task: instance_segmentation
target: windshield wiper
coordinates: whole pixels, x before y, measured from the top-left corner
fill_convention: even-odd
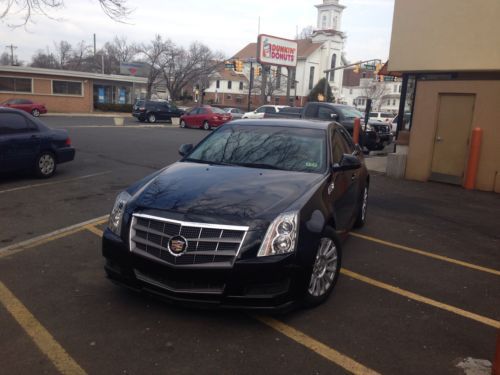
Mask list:
[[[199,163],[213,165],[219,165],[232,166],[236,164],[233,164],[225,162],[219,162],[206,160],[200,159],[188,158],[184,158],[183,161]]]
[[[234,163],[234,165],[252,168],[257,168],[268,169],[279,170],[282,169],[274,165],[262,163]]]

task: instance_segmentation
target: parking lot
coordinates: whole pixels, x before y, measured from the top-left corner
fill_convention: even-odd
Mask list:
[[[115,286],[105,278],[100,250],[100,236],[117,193],[133,182],[178,159],[177,148],[183,143],[196,143],[208,133],[202,130],[182,129],[165,124],[147,127],[127,118],[124,126],[114,126],[111,118],[47,117],[41,119],[54,128],[67,128],[76,150],[76,161],[61,165],[53,179],[39,180],[26,175],[0,176],[0,345],[2,372],[8,374],[48,373],[131,374],[344,374],[461,374],[465,372],[456,366],[467,358],[492,360],[500,324],[500,243],[499,218],[500,196],[490,193],[470,192],[454,186],[389,179],[381,173],[372,173],[367,225],[362,230],[351,233],[343,244],[343,270],[337,285],[327,302],[317,308],[276,315],[245,311],[200,310],[177,307]]]

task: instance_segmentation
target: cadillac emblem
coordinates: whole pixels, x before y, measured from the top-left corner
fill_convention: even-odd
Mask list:
[[[168,248],[171,253],[175,256],[179,256],[185,252],[187,248],[188,244],[188,242],[184,237],[180,236],[174,236],[169,240],[168,244]]]

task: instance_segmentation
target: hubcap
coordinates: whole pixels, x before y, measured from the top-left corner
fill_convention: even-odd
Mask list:
[[[149,120],[149,122],[154,123],[155,121],[155,116],[154,115],[150,115]]]
[[[53,158],[49,155],[43,155],[39,160],[39,170],[40,170],[42,174],[47,175],[52,173],[54,169],[55,163]]]
[[[312,296],[322,296],[328,291],[334,280],[338,266],[338,258],[337,249],[334,242],[328,238],[322,238],[319,247],[314,264],[308,291]]]
[[[210,127],[210,126],[208,122],[205,122],[204,125],[204,129],[208,130]]]
[[[364,191],[362,207],[362,220],[365,220],[367,208],[368,190],[368,189],[369,188],[365,187]]]
[[[34,111],[33,109],[33,115],[36,117],[40,116],[39,115],[39,111],[35,109]]]

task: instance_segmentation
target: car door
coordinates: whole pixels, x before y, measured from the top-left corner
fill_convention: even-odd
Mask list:
[[[172,115],[171,112],[170,106],[166,103],[160,103],[158,107],[159,109],[160,118],[163,120],[170,120]]]
[[[198,113],[199,108],[193,108],[188,114],[185,119],[186,124],[188,127],[192,127],[195,126],[196,121],[196,117]]]
[[[345,231],[349,230],[354,212],[356,202],[353,198],[353,190],[355,182],[352,178],[352,171],[334,171],[331,175],[331,179],[328,189],[331,199],[331,206],[335,221],[337,230],[341,231]],[[350,152],[341,135],[337,129],[331,131],[330,137],[331,143],[331,158],[332,166],[340,165],[343,155]]]
[[[253,116],[250,117],[253,118],[259,119],[264,118],[264,113],[265,115],[266,109],[268,107],[259,107],[255,112]]]
[[[199,108],[196,116],[196,120],[195,124],[197,127],[201,127],[204,121],[209,120],[210,111],[206,108]]]
[[[31,168],[40,152],[41,144],[41,139],[39,131],[35,124],[27,119],[22,115],[18,113],[0,113],[0,135],[1,139],[0,169],[4,171]]]

